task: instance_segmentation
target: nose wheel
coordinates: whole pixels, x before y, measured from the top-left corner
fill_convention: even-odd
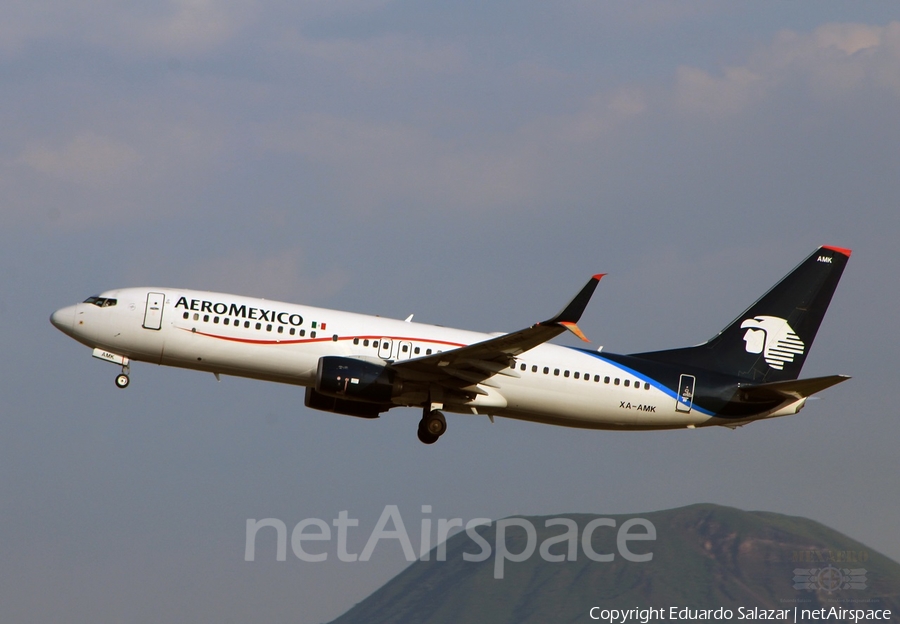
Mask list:
[[[127,388],[130,382],[129,374],[129,366],[126,365],[122,367],[122,372],[116,376],[115,381],[116,386],[121,389]]]
[[[447,426],[444,415],[438,410],[431,411],[425,411],[422,418],[419,423],[417,435],[419,440],[425,444],[434,444],[442,434],[446,432]]]

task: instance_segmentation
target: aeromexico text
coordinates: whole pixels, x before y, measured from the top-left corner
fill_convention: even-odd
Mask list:
[[[194,299],[188,300],[182,295],[175,304],[175,308],[181,308],[192,311],[236,317],[246,319],[263,321],[285,325],[299,326],[303,324],[303,318],[299,314],[273,310],[269,310],[232,303],[216,302]]]

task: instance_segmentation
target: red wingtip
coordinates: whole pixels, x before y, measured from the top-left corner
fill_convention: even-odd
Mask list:
[[[593,275],[593,278],[599,281],[601,279],[607,274],[605,273],[599,273],[601,274],[597,274]]]
[[[826,245],[822,248],[837,252],[843,254],[849,258],[851,256],[852,250],[844,248],[841,248],[833,246],[828,246]]]

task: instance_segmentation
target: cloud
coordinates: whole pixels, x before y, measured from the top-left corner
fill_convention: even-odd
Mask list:
[[[730,120],[737,135],[747,123],[760,123],[756,115],[772,102],[797,101],[806,105],[864,99],[875,90],[895,97],[900,91],[900,21],[881,26],[829,23],[807,33],[781,31],[775,38],[751,51],[744,60],[715,72],[688,65],[678,66],[671,87],[655,84],[607,85],[572,101],[568,112],[538,115],[525,113],[520,124],[481,129],[475,124],[449,137],[441,132],[441,120],[414,118],[388,122],[384,113],[345,115],[335,112],[305,112],[264,124],[262,149],[300,156],[305,164],[323,171],[340,204],[352,211],[393,210],[399,204],[425,206],[464,213],[476,210],[518,210],[560,201],[583,201],[600,186],[605,160],[645,139],[642,128],[674,116],[698,131],[719,120]],[[465,53],[454,46],[437,47],[389,38],[377,41],[302,43],[303,54],[319,57],[353,75],[376,90],[386,81],[400,80],[407,71],[458,72],[473,77]],[[687,149],[696,149],[712,136],[702,130]],[[518,77],[535,87],[529,75]],[[422,55],[420,64],[409,58]]]
[[[187,205],[201,205],[210,184],[253,187],[263,162],[299,169],[315,183],[316,199],[345,212],[360,214],[428,209],[460,214],[531,210],[567,202],[594,203],[598,195],[629,180],[618,176],[623,158],[659,141],[647,128],[676,119],[689,132],[678,151],[694,153],[699,167],[716,138],[707,131],[712,123],[727,119],[737,141],[747,127],[768,104],[795,100],[808,110],[810,102],[868,101],[876,91],[895,99],[900,92],[900,21],[885,25],[827,24],[807,33],[785,31],[748,53],[745,59],[714,72],[684,63],[673,70],[671,85],[654,79],[622,84],[591,84],[549,60],[485,67],[474,64],[476,42],[390,34],[359,39],[309,37],[292,25],[280,33],[255,60],[268,68],[292,67],[285,75],[274,71],[249,79],[239,75],[190,71],[170,73],[114,98],[94,93],[91,79],[79,87],[92,95],[75,95],[72,120],[56,128],[38,123],[5,132],[8,157],[0,163],[0,181],[8,192],[6,214],[26,211],[15,206],[67,205],[58,224],[95,222],[99,219],[160,219]],[[205,0],[166,3],[147,23],[122,29],[160,52],[178,50],[182,40],[196,39],[198,54],[241,35],[228,22],[246,8]],[[680,169],[658,160],[657,183]],[[40,96],[41,101],[67,93],[66,84]],[[366,11],[365,7],[350,2],[345,11]],[[742,151],[729,150],[726,156],[736,162]],[[4,115],[11,129],[18,113]],[[92,106],[97,102],[110,102],[102,112]],[[780,104],[778,115],[796,115]],[[650,157],[666,158],[666,146]],[[19,102],[22,112],[37,101]],[[112,20],[133,18],[120,12]]]
[[[147,5],[100,0],[71,4],[42,0],[27,1],[11,0],[0,5],[0,52],[10,56],[20,54],[30,45],[45,42],[65,42],[70,44],[95,46],[125,56],[196,56],[215,50],[253,24],[253,17],[258,3],[226,0],[173,0]]]
[[[181,275],[183,286],[215,291],[233,292],[249,295],[289,301],[324,301],[341,291],[350,282],[350,275],[345,268],[311,266],[300,249],[287,249],[271,254],[258,254],[246,251],[235,251],[225,256],[209,257],[186,267],[172,268],[171,272]],[[132,275],[136,283],[153,283],[159,272],[154,267],[152,275]]]
[[[133,118],[87,123],[80,129],[45,138],[24,138],[12,156],[0,159],[0,183],[5,199],[0,218],[8,224],[45,215],[50,209],[55,227],[91,227],[100,222],[108,225],[136,220],[146,222],[168,217],[197,200],[211,176],[228,167],[228,159],[223,155],[236,151],[227,142],[226,122],[211,114],[205,119],[182,110],[185,118],[170,121],[141,114],[149,108],[141,108],[142,112],[132,111]]]
[[[108,184],[110,178],[121,174],[139,163],[141,159],[137,151],[122,141],[87,131],[78,134],[64,144],[56,147],[50,146],[44,142],[36,141],[26,145],[17,162],[28,166],[39,172],[76,184],[95,188]]]
[[[711,0],[687,0],[675,3],[656,0],[635,0],[609,4],[596,2],[592,0],[576,0],[573,6],[578,13],[592,20],[614,21],[633,27],[638,26],[669,29],[674,24],[689,21],[711,14],[721,13],[723,9],[722,4]]]
[[[534,170],[534,155],[529,149],[513,150],[502,140],[494,144],[490,137],[468,142],[464,139],[441,139],[411,124],[381,122],[345,118],[324,114],[304,114],[285,122],[264,127],[262,132],[266,149],[296,154],[312,165],[327,168],[332,177],[331,184],[338,192],[346,207],[364,212],[399,200],[433,208],[437,206],[461,208],[514,203],[526,200],[531,186],[530,177]]]
[[[892,22],[885,26],[871,26],[859,24],[824,24],[808,34],[782,30],[771,44],[758,47],[744,65],[726,67],[717,75],[695,67],[682,66],[677,69],[674,91],[675,102],[681,112],[720,116],[734,115],[750,109],[772,97],[781,88],[804,88],[816,99],[823,100],[851,96],[860,89],[871,88],[891,91],[900,95],[900,22]]]
[[[624,88],[592,95],[577,112],[564,115],[540,117],[508,132],[495,131],[468,131],[447,138],[434,127],[414,122],[391,122],[329,114],[301,114],[260,125],[263,150],[295,155],[304,160],[304,168],[324,171],[329,185],[343,209],[359,213],[420,207],[466,214],[483,210],[527,210],[551,198],[558,189],[548,181],[559,167],[567,168],[567,159],[577,159],[580,150],[647,112],[644,92],[637,88]]]
[[[320,63],[333,72],[337,71],[355,81],[381,86],[386,82],[408,82],[422,75],[456,74],[468,67],[468,56],[462,45],[438,41],[433,42],[420,38],[391,34],[358,40],[349,38],[337,39],[309,38],[294,30],[282,34],[271,46],[273,50],[309,62]]]
[[[169,0],[167,13],[159,18],[143,19],[134,15],[125,15],[122,21],[127,30],[131,30],[145,49],[174,55],[195,54],[215,49],[231,39],[251,21],[250,11],[242,9],[240,5],[220,0]]]
[[[284,29],[285,24],[308,23],[312,20],[365,15],[390,4],[392,0],[166,0],[152,3],[124,3],[111,0],[89,0],[77,3],[61,3],[54,0],[7,0],[0,4],[0,55],[16,56],[33,44],[52,42],[92,46],[132,58],[205,57],[242,37],[250,37],[268,41]]]
[[[726,67],[721,77],[715,77],[707,72],[697,68],[681,66],[676,71],[675,101],[681,111],[706,114],[725,115],[742,112],[764,97],[767,90],[767,82],[764,76],[745,67]]]
[[[536,133],[546,132],[556,140],[568,143],[583,143],[596,141],[623,123],[647,112],[648,104],[644,90],[637,87],[622,87],[609,92],[598,92],[589,97],[580,110],[573,114],[557,116],[540,122],[535,129]]]

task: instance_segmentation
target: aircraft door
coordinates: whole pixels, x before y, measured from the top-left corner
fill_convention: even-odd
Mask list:
[[[392,352],[393,342],[391,338],[382,338],[379,343],[378,356],[383,359],[387,360],[391,359]]]
[[[678,387],[678,394],[676,406],[676,411],[686,413],[690,413],[692,409],[695,387],[696,378],[691,375],[681,374]]]
[[[165,294],[150,292],[147,297],[143,327],[147,329],[156,330],[160,330],[162,323],[163,304],[165,300]]]
[[[398,344],[397,360],[406,360],[412,358],[412,343],[409,341],[400,341]]]

